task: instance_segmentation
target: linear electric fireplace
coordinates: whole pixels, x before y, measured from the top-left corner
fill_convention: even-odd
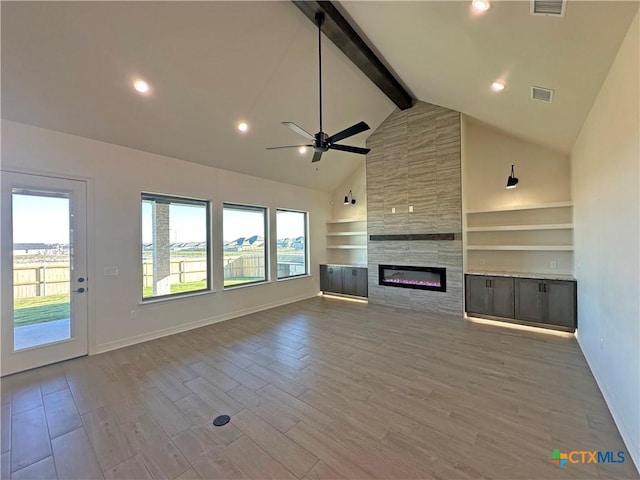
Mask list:
[[[446,292],[446,268],[430,267],[408,266],[384,265],[379,265],[379,284],[387,286],[437,291]]]

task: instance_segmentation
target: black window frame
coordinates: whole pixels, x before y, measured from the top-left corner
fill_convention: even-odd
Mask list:
[[[264,278],[262,279],[237,283],[230,285],[225,285],[226,280],[224,276],[224,267],[223,270],[223,289],[227,290],[242,287],[264,284],[270,281],[270,264],[269,260],[270,252],[269,221],[269,208],[264,206],[246,204],[231,202],[223,202],[222,236],[223,246],[223,257],[224,255],[224,231],[225,229],[224,214],[225,209],[245,211],[263,212],[264,225],[263,237],[264,253]]]
[[[141,293],[142,303],[182,297],[188,297],[197,294],[212,292],[212,274],[213,270],[212,247],[213,236],[211,215],[212,207],[212,202],[208,199],[201,199],[190,197],[184,197],[175,195],[159,194],[147,192],[142,192],[140,205],[141,213],[140,225],[142,229],[142,203],[152,201],[171,205],[172,203],[184,205],[205,206],[206,224],[206,287],[202,289],[145,297],[144,294],[144,263],[142,235],[143,233],[141,229],[141,254],[140,263],[142,270],[143,288]]]
[[[309,274],[309,212],[307,211],[284,208],[277,208],[276,211],[276,263],[277,265],[278,253],[278,236],[277,232],[278,226],[278,212],[293,213],[304,214],[304,256],[305,264],[304,262],[305,271],[304,273],[293,275],[291,275],[280,277],[276,271],[277,281],[291,279],[308,276]]]

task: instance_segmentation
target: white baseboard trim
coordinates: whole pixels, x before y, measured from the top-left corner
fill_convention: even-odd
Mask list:
[[[612,416],[624,443],[637,470],[640,474],[640,445],[636,444],[632,435],[630,434],[622,417],[616,408],[611,395],[606,387],[605,383],[601,381],[599,375],[594,367],[596,364],[582,343],[577,330],[576,337],[581,350],[584,356],[594,378],[600,390]]]
[[[203,319],[176,326],[150,332],[102,344],[96,346],[95,351],[91,354],[98,354],[152,340],[170,335],[180,333],[197,328],[255,313],[277,307],[316,297],[318,293],[310,294],[306,295],[261,305],[254,307]]]

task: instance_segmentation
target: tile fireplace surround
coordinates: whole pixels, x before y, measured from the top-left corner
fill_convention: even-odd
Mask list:
[[[395,110],[368,139],[367,146],[372,150],[367,156],[368,242],[369,302],[421,311],[459,315],[463,315],[462,220],[461,174],[461,137],[459,112],[419,101],[414,107],[405,111]],[[379,285],[378,268],[380,264],[399,266],[424,265],[446,268],[446,292],[391,287]]]

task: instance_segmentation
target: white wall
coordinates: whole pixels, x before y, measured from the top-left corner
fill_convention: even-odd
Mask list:
[[[640,157],[639,65],[640,47],[639,19],[637,14],[631,26],[576,142],[571,155],[573,178],[576,274],[578,282],[578,340],[636,465],[640,470],[640,270],[640,239],[639,232],[640,216],[639,169]]]
[[[327,231],[366,231],[367,208],[366,165],[364,157],[352,159],[361,163],[354,172],[335,188],[331,195],[331,203],[332,219],[364,219],[364,222],[335,224],[327,226]],[[346,237],[334,237],[327,243],[354,244],[366,247],[361,249],[327,249],[327,261],[336,264],[367,266],[366,235]],[[344,205],[344,198],[350,190],[357,203]]]
[[[357,169],[339,185],[335,188],[331,195],[332,209],[332,219],[362,218],[366,219],[367,215],[367,199],[366,176],[366,166],[365,157],[357,159],[360,163]],[[356,204],[343,205],[344,198],[351,189],[353,196],[356,200]]]
[[[571,200],[569,156],[541,146],[517,138],[497,130],[470,117],[463,115],[464,135],[462,140],[464,153],[463,171],[464,209],[482,210],[508,206],[525,205],[566,201]],[[505,189],[512,163],[515,167],[515,176],[520,179],[516,189]]]
[[[567,155],[507,134],[470,117],[462,116],[463,210],[488,210],[513,206],[522,206],[571,201],[570,159]],[[507,251],[465,250],[464,265],[467,272],[511,272],[572,275],[573,271],[573,255],[571,251]],[[464,215],[464,244],[571,244],[572,230],[558,230],[475,233],[466,232],[467,224],[478,219]],[[492,216],[483,215],[484,221],[491,225],[531,223],[571,223],[571,209],[548,209],[525,212],[500,213]],[[507,190],[506,185],[512,163],[515,167],[515,174],[519,181],[516,188]]]
[[[88,178],[90,193],[88,207],[91,225],[89,231],[90,351],[97,352],[187,329],[316,295],[319,290],[318,265],[326,260],[325,221],[330,215],[330,194],[204,166],[93,140],[6,121],[2,121],[2,169],[7,170]],[[190,197],[211,199],[213,209],[213,294],[141,305],[141,216],[140,195],[142,191]],[[221,262],[216,260],[222,257],[222,202],[237,202],[269,207],[271,237],[275,238],[275,209],[279,207],[310,211],[310,277],[223,291],[223,274]],[[276,251],[271,251],[271,278],[276,279]],[[103,276],[104,267],[117,267],[119,276]],[[136,309],[136,320],[131,320],[129,313]]]

